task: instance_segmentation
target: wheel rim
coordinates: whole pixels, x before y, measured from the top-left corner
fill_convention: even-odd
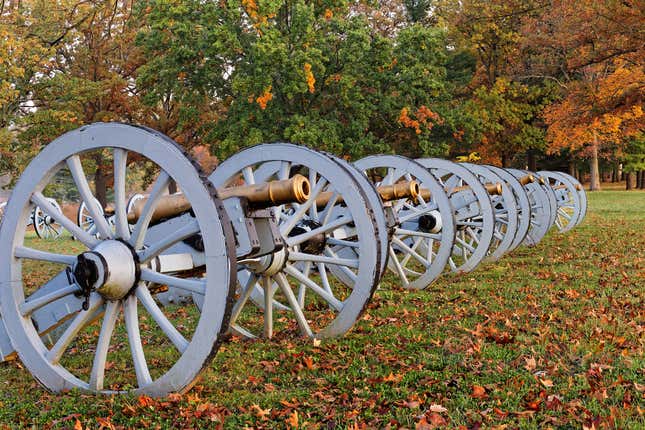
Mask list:
[[[90,234],[100,238],[100,234],[94,221],[94,217],[90,211],[87,204],[82,199],[77,212],[77,225]],[[98,199],[94,199],[95,210],[97,211],[97,215],[105,218],[114,232],[114,227],[115,223],[114,216],[105,216],[104,210]],[[130,206],[128,204],[126,213],[129,212]]]
[[[348,331],[359,317],[371,297],[381,275],[380,243],[375,219],[370,212],[371,208],[359,184],[347,170],[332,157],[301,146],[280,143],[260,145],[243,150],[221,163],[209,178],[217,188],[226,187],[233,182],[251,184],[276,179],[286,179],[299,172],[309,179],[311,191],[309,200],[301,205],[284,205],[276,208],[280,229],[287,246],[288,262],[273,275],[251,270],[245,265],[239,265],[240,277],[240,294],[233,310],[231,330],[249,337],[264,336],[271,337],[281,316],[288,318],[287,328],[295,323],[301,334],[319,337],[339,336]],[[312,220],[318,224],[317,231],[326,231],[324,250],[309,256],[300,247],[300,241],[307,233],[294,234],[299,220]],[[334,198],[321,210],[313,203],[318,195],[325,191],[334,191],[343,198],[346,206],[339,205]],[[351,261],[356,267],[338,264],[340,253],[347,247],[360,249],[358,259]],[[330,270],[328,266],[340,267],[350,280],[350,284],[336,271]],[[249,297],[254,290],[264,306],[260,306]],[[276,300],[283,305],[277,307],[272,299]],[[303,258],[313,260],[308,264]],[[291,313],[282,312],[286,307]]]
[[[496,183],[500,184],[502,191],[501,195],[490,195],[495,218],[495,229],[490,249],[486,261],[497,261],[511,248],[517,231],[518,223],[518,209],[514,193],[510,187],[499,175],[483,166],[466,163],[461,163],[477,176],[482,183]]]
[[[581,207],[581,211],[576,222],[576,226],[580,224],[586,216],[587,208],[587,197],[584,188],[580,182],[573,176],[563,172],[557,172],[561,175],[568,179],[572,183],[573,183],[576,188],[580,201]]]
[[[74,388],[103,393],[126,390],[157,396],[188,390],[216,352],[226,327],[235,277],[233,268],[234,242],[225,214],[219,212],[212,191],[179,148],[166,137],[143,128],[119,124],[95,124],[65,134],[44,149],[25,170],[12,194],[0,234],[0,258],[10,263],[10,269],[0,274],[2,316],[11,342],[25,365],[44,386],[56,392]],[[32,201],[41,205],[43,211],[55,217],[54,210],[40,194],[43,187],[64,167],[74,173],[74,181],[85,201],[93,202],[80,159],[88,150],[114,154],[115,204],[118,221],[114,233],[102,217],[97,226],[105,240],[95,238],[62,216],[59,220],[79,241],[76,246],[98,252],[101,246],[116,246],[121,250],[133,248],[139,258],[143,258],[143,245],[155,249],[156,243],[147,243],[148,222],[143,215],[131,236],[127,227],[125,187],[127,153],[136,153],[158,166],[160,170],[153,187],[159,197],[166,187],[170,177],[183,188],[195,217],[193,223],[201,229],[206,255],[204,279],[183,280],[173,276],[163,278],[171,284],[190,285],[204,292],[204,305],[210,309],[208,313],[195,312],[194,323],[180,327],[175,317],[157,306],[150,289],[154,272],[145,266],[140,267],[140,280],[118,298],[107,299],[100,288],[90,294],[88,310],[80,310],[81,299],[76,297],[80,278],[70,279],[64,268],[80,263],[79,257],[35,250],[24,245],[26,215]],[[32,260],[59,263],[60,272],[43,285],[39,283],[36,290],[23,278],[22,267]],[[46,345],[52,335],[41,337],[34,323],[45,313],[50,314],[61,315],[53,323],[53,346]],[[106,371],[108,350],[110,346],[128,359],[125,372],[120,367],[124,360],[115,365],[116,371]],[[136,260],[131,252],[123,265],[103,255],[113,273],[130,266],[130,274],[135,274]],[[77,348],[78,342],[87,342],[92,353],[84,354],[85,349]],[[138,330],[143,325],[143,313],[147,313],[146,331]],[[145,357],[152,357],[155,367],[149,367]],[[90,210],[95,216],[99,209],[90,204]],[[156,198],[150,202],[149,211],[154,210]],[[91,326],[97,318],[99,328]],[[119,283],[122,290],[129,284]],[[112,376],[118,383],[109,383]]]
[[[398,220],[393,232],[393,241],[388,248],[389,260],[388,268],[400,277],[403,288],[414,289],[427,288],[444,270],[452,253],[455,237],[455,228],[454,217],[448,197],[443,188],[429,171],[422,165],[406,157],[387,155],[378,155],[364,158],[353,163],[377,185],[392,185],[401,180],[417,181],[420,187],[430,190],[430,198],[426,201],[421,197],[415,202],[409,199],[403,199],[390,202]],[[419,219],[431,219],[436,223],[430,231],[420,231]]]
[[[557,172],[540,171],[539,173],[542,177],[547,178],[548,182],[554,193],[556,199],[557,205],[555,224],[561,234],[572,229],[577,223],[578,218],[582,211],[580,198],[574,184],[567,178]]]
[[[452,271],[457,273],[473,271],[485,257],[487,253],[493,238],[495,221],[491,201],[486,190],[474,174],[464,167],[447,160],[432,158],[415,160],[430,170],[430,171],[445,189],[448,194],[455,213],[456,235],[452,253],[448,262]],[[460,192],[452,192],[452,190],[459,187],[468,187],[468,189]]]
[[[531,206],[531,220],[529,229],[523,243],[529,246],[534,246],[538,244],[546,234],[551,226],[550,221],[551,217],[550,212],[550,205],[548,197],[544,189],[536,182],[532,182],[523,186],[526,192]],[[526,175],[525,171],[514,169],[506,169],[518,179]]]
[[[516,202],[518,213],[518,223],[517,230],[509,251],[511,251],[518,247],[524,240],[528,232],[531,221],[531,206],[526,191],[517,178],[504,169],[494,166],[484,166],[502,178],[512,189]]]
[[[32,225],[34,226],[34,230],[37,236],[42,239],[57,239],[62,233],[62,226],[56,220],[51,217],[46,215],[39,206],[35,206],[32,212]],[[51,198],[46,199],[52,204],[56,211],[62,214],[62,210],[56,200]]]

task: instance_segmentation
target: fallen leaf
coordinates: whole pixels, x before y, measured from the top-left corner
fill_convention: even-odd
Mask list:
[[[296,410],[294,410],[289,416],[286,421],[287,425],[291,427],[292,428],[297,428],[298,426],[298,414]]]
[[[392,373],[389,374],[389,375],[383,378],[383,382],[398,382],[402,380],[403,376],[398,374],[396,375],[395,375]]]
[[[471,395],[473,398],[482,399],[486,398],[487,396],[485,388],[477,385],[473,385]]]
[[[154,404],[154,400],[151,398],[145,395],[140,395],[138,398],[138,403],[140,407],[146,407],[151,406]]]
[[[305,356],[304,358],[303,356],[303,361],[307,368],[310,370],[314,369],[314,365],[313,360],[310,356]]]
[[[265,420],[267,420],[269,415],[270,415],[271,409],[262,409],[259,405],[255,404],[254,403],[251,407],[257,417],[264,421]]]
[[[523,367],[527,370],[531,372],[531,371],[535,370],[535,369],[537,365],[535,358],[531,357],[527,358],[525,358],[526,365]]]
[[[432,404],[429,409],[430,409],[430,411],[438,413],[443,413],[448,411],[446,408],[440,405],[436,404]]]

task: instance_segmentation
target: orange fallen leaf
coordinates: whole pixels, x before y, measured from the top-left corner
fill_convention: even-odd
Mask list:
[[[310,370],[314,369],[314,365],[313,360],[310,356],[305,356],[304,358],[303,356],[303,361],[307,368]]]
[[[398,382],[402,380],[403,376],[401,375],[395,375],[392,373],[389,374],[389,375],[383,378],[383,382]]]
[[[297,428],[298,426],[298,415],[297,411],[294,410],[289,416],[286,421],[287,425],[291,427],[292,428]]]
[[[138,403],[140,407],[146,407],[151,406],[154,404],[154,400],[151,398],[145,395],[140,395],[138,398]]]
[[[487,397],[487,396],[485,388],[477,385],[473,385],[472,390],[471,396],[474,398],[483,399]]]

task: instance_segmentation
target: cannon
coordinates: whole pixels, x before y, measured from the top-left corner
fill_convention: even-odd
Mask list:
[[[36,206],[28,213],[28,225],[32,225],[37,236],[37,237],[45,239],[55,239],[61,236],[63,230],[62,228],[55,219],[43,213],[42,209],[38,206]],[[62,213],[62,209],[56,200],[52,198],[46,198],[54,207],[58,212]],[[4,213],[4,209],[7,203],[3,201],[0,205],[0,221],[1,223]]]
[[[523,243],[534,246],[553,225],[565,232],[584,218],[583,190],[569,177],[543,172],[538,174],[431,159],[412,160],[394,155],[371,156],[351,163],[336,156],[289,143],[262,144],[243,149],[222,162],[208,177],[170,138],[144,127],[113,123],[97,123],[67,133],[49,144],[24,170],[6,206],[0,232],[0,260],[7,269],[0,272],[0,353],[3,359],[17,355],[40,383],[56,393],[74,388],[97,393],[132,392],[156,396],[188,390],[231,333],[249,338],[298,335],[320,338],[344,335],[358,320],[387,269],[398,275],[404,288],[424,289],[445,272],[471,272],[483,261],[493,261]],[[33,208],[78,239],[64,253],[24,239]],[[61,173],[71,176],[83,203],[75,224],[41,193]],[[104,208],[96,201],[85,171],[96,153],[112,163],[114,202]],[[128,198],[133,171],[145,169],[149,177],[140,186],[148,194]],[[25,275],[34,266],[46,269],[46,278]],[[171,181],[179,191],[170,194]]]
[[[6,209],[0,233],[0,260],[9,267],[2,271],[0,309],[6,337],[3,350],[4,357],[15,350],[34,377],[53,392],[74,388],[98,392],[133,391],[157,396],[188,389],[217,350],[224,336],[231,331],[252,334],[257,324],[257,304],[248,298],[259,288],[265,292],[259,333],[270,337],[274,329],[274,302],[283,302],[299,331],[312,336],[336,336],[348,331],[361,313],[380,279],[382,263],[375,215],[361,186],[337,158],[291,144],[254,147],[235,155],[209,178],[169,138],[146,128],[119,124],[93,124],[59,137],[31,162],[16,185]],[[25,246],[26,214],[36,205],[78,239],[80,252],[63,254]],[[97,235],[87,232],[65,217],[41,193],[61,169],[68,169],[94,223]],[[114,228],[102,214],[84,174],[83,161],[94,150],[112,158],[114,174]],[[135,218],[126,213],[127,199],[125,194],[129,156],[158,173]],[[302,176],[297,197],[255,206],[247,186],[291,179]],[[111,381],[105,381],[108,352],[113,344],[127,345],[133,378],[126,378],[120,373]],[[23,267],[34,261],[60,267],[59,273],[40,285],[24,278]],[[100,328],[88,363],[77,343],[88,335],[84,330],[97,320]],[[161,307],[154,295],[169,289],[180,290],[194,300]],[[167,191],[170,180],[175,181],[187,206],[161,215],[156,210],[172,207]],[[322,210],[315,204],[317,195],[328,190],[343,198],[341,205],[331,198]],[[335,254],[348,247],[359,251],[355,259],[345,259]],[[345,283],[341,282],[330,266],[340,268]],[[316,282],[306,267],[315,267]],[[155,358],[154,369],[146,358]],[[235,193],[239,188],[248,194]]]

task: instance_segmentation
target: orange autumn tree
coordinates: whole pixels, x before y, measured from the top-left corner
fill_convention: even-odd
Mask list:
[[[526,41],[524,48],[533,76],[540,76],[557,82],[561,90],[561,100],[545,109],[544,116],[547,127],[548,153],[570,152],[589,159],[591,176],[590,190],[600,189],[598,157],[619,158],[628,140],[644,127],[643,102],[645,91],[645,38],[643,34],[645,11],[637,2],[610,0],[599,2],[589,0],[569,1],[554,1],[536,20],[528,20],[525,27]]]
[[[548,153],[558,153],[565,149],[591,158],[591,189],[599,189],[598,157],[604,152],[619,156],[622,152],[623,146],[629,138],[642,131],[645,118],[642,105],[643,88],[645,88],[645,75],[642,67],[634,67],[630,65],[622,64],[609,71],[607,66],[588,66],[584,72],[584,78],[569,85],[567,94],[563,100],[548,107],[545,111],[545,120],[549,125],[547,136],[549,142]]]

